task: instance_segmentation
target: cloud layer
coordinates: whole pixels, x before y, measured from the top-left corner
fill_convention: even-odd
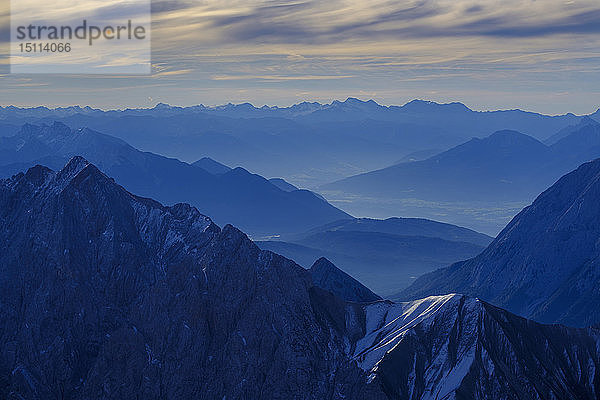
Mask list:
[[[329,100],[351,95],[374,98],[382,102],[399,103],[417,97],[439,100],[461,100],[476,108],[520,107],[554,113],[563,111],[588,112],[597,108],[600,89],[600,4],[597,0],[409,0],[405,1],[309,0],[288,1],[268,0],[180,0],[153,2],[153,78],[117,78],[25,77],[57,92],[58,104],[79,102],[107,107],[110,98],[118,98],[122,105],[144,105],[149,100],[185,104],[203,103],[212,104],[230,101],[252,101],[256,103],[287,104],[302,100]],[[5,76],[0,83],[11,97],[2,101],[24,104],[40,97],[34,86],[19,87],[15,77]],[[7,30],[7,12],[0,9],[0,33]],[[87,101],[82,93],[96,90],[99,95]],[[79,1],[80,7],[85,7],[86,1]]]

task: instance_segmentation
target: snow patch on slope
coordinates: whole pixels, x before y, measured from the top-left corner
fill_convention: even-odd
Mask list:
[[[373,381],[377,376],[380,363],[399,346],[403,339],[417,331],[438,331],[443,340],[437,343],[432,341],[432,359],[424,374],[425,385],[420,400],[453,399],[456,391],[469,371],[475,360],[477,347],[476,339],[479,319],[477,315],[482,309],[480,301],[455,294],[443,296],[434,296],[415,301],[395,304],[390,302],[381,302],[365,306],[366,322],[365,320],[366,336],[357,342],[354,357],[360,367],[369,374],[369,381]],[[417,379],[416,373],[417,357],[415,353],[413,361],[413,370],[408,376],[408,386],[412,397]],[[459,323],[461,332],[452,340],[453,330]],[[492,365],[489,372],[494,371]]]
[[[366,336],[357,342],[354,356],[363,370],[372,371],[380,360],[389,352],[393,350],[406,333],[420,323],[428,324],[440,309],[449,303],[458,302],[462,296],[454,294],[442,296],[434,296],[415,301],[396,304],[392,303],[380,302],[366,307]]]

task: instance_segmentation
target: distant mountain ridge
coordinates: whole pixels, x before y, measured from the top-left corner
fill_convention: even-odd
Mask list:
[[[153,108],[104,111],[78,107],[50,110],[46,108],[24,109],[9,107],[0,109],[0,119],[12,125],[51,123],[57,119],[75,129],[84,126],[122,139],[139,149],[193,162],[205,155],[228,165],[242,165],[263,176],[280,177],[295,185],[311,188],[349,176],[386,167],[410,154],[436,148],[447,149],[473,137],[485,137],[495,131],[506,129],[516,130],[543,140],[567,126],[576,124],[583,118],[572,114],[549,116],[516,110],[484,112],[474,111],[459,103],[441,104],[417,99],[402,106],[382,106],[375,102],[349,98],[344,101],[334,101],[328,104],[302,103],[289,107],[255,107],[248,103],[209,107],[205,106],[177,107],[161,104]]]
[[[471,243],[478,245],[485,246],[489,245],[493,239],[489,236],[466,228],[430,220],[419,218],[412,218],[392,217],[384,220],[365,218],[346,219],[330,223],[323,226],[312,229],[300,235],[295,235],[283,238],[291,240],[299,239],[324,231],[339,231],[372,232],[386,233],[404,236],[417,236],[437,238],[453,241]]]
[[[384,297],[396,294],[400,288],[408,287],[418,276],[443,266],[478,255],[493,239],[490,237],[468,229],[427,220],[403,218],[391,218],[387,220],[378,220],[361,218],[338,221],[313,229],[301,234],[285,235],[275,240],[257,242],[260,248],[276,252],[294,260],[308,269],[318,258],[325,257],[333,262],[339,268],[355,278],[379,295]]]
[[[86,128],[74,130],[61,123],[49,125],[24,125],[17,135],[0,139],[0,176],[8,177],[37,164],[45,163],[54,168],[60,168],[71,157],[81,155],[98,165],[101,170],[109,174],[128,189],[145,196],[156,198],[166,203],[190,202],[212,216],[218,223],[233,223],[254,235],[271,235],[305,230],[324,223],[351,217],[311,192],[301,190],[290,192],[281,190],[259,175],[252,174],[242,168],[231,169],[221,174],[215,174],[198,167],[173,159],[137,150],[122,140]]]
[[[600,284],[600,250],[597,243],[600,233],[600,159],[585,164],[563,177],[514,218],[511,222],[485,251],[475,258],[423,276],[397,297],[405,299],[421,298],[428,295],[459,292],[478,297],[517,314],[546,323],[558,323],[574,326],[589,326],[600,322],[600,297],[597,290]]]
[[[577,125],[571,125],[566,127],[562,129],[558,132],[544,141],[544,143],[550,146],[578,131],[585,127],[592,125],[598,125],[599,123],[594,119],[588,116],[584,116],[581,120]]]
[[[386,111],[395,112],[420,113],[433,111],[437,112],[495,114],[493,113],[514,114],[519,113],[534,116],[544,116],[540,113],[530,112],[515,109],[509,110],[475,111],[460,102],[440,103],[433,101],[417,99],[412,100],[402,105],[381,105],[371,99],[366,101],[353,97],[348,97],[345,101],[334,100],[330,103],[306,102],[297,103],[288,107],[268,106],[257,107],[250,103],[231,103],[215,106],[206,106],[202,104],[191,106],[174,106],[163,103],[158,103],[152,108],[135,108],[104,110],[96,108],[76,106],[52,108],[42,106],[38,107],[24,108],[12,106],[0,107],[0,118],[6,118],[11,117],[15,114],[19,115],[34,114],[39,117],[72,115],[77,114],[120,113],[125,115],[130,114],[139,114],[153,112],[159,112],[175,114],[184,112],[188,113],[207,112],[218,114],[234,114],[239,117],[244,118],[251,116],[265,117],[270,116],[276,116],[278,112],[285,117],[301,117],[312,113],[330,110],[340,110],[353,112],[377,113]],[[557,117],[574,116],[571,112]],[[597,112],[589,116],[596,116]]]
[[[422,161],[403,163],[380,170],[352,177],[324,186],[324,190],[341,190],[348,193],[368,193],[372,195],[383,195],[391,197],[410,197],[434,200],[478,200],[526,198],[539,192],[550,183],[546,179],[541,182],[532,181],[531,177],[544,172],[546,165],[553,156],[549,148],[542,143],[531,137],[515,131],[499,131],[484,139],[475,138],[463,144]]]
[[[208,157],[205,157],[191,164],[197,166],[213,174],[223,174],[229,172],[232,168],[218,162]]]

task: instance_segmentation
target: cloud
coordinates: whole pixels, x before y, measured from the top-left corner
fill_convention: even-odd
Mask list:
[[[293,2],[285,2],[273,0],[257,0],[243,1],[231,0],[227,2],[208,0],[198,5],[177,2],[170,8],[163,5],[156,8],[179,11],[178,18],[187,19],[203,32],[205,37],[223,42],[302,43],[308,44],[360,40],[369,40],[394,37],[398,40],[437,37],[480,37],[484,36],[517,38],[526,37],[537,37],[560,34],[595,34],[600,32],[600,4],[595,0],[580,0],[576,2],[565,2],[561,0],[534,1],[530,0],[491,0],[476,2],[465,0],[410,0],[406,1],[374,0],[367,2],[355,0],[309,0]]]
[[[600,2],[596,0],[372,0],[368,1],[350,0],[153,0],[152,51],[154,76],[146,78],[125,77],[96,79],[35,76],[33,82],[52,83],[48,88],[57,103],[89,102],[89,93],[103,92],[92,98],[98,102],[121,101],[130,105],[147,101],[148,97],[178,104],[215,103],[239,100],[281,104],[299,100],[344,98],[360,92],[377,93],[381,100],[396,103],[415,97],[515,106],[516,96],[541,111],[562,109],[566,103],[583,110],[599,91]],[[28,97],[33,104],[47,94],[32,87],[2,94],[24,103]],[[8,36],[8,8],[0,5],[0,54],[7,55],[2,36]],[[124,0],[78,0],[77,10],[93,13],[94,7]],[[571,94],[561,97],[561,104],[551,105],[557,98],[551,94],[567,90]],[[8,76],[0,77],[0,91],[5,88]],[[0,74],[6,69],[0,59]],[[113,97],[100,98],[109,91]]]

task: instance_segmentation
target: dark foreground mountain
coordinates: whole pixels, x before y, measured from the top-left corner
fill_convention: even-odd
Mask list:
[[[600,249],[599,245],[600,227],[600,159],[585,164],[562,178],[554,185],[538,197],[532,205],[524,209],[483,253],[469,261],[458,263],[420,278],[398,297],[414,299],[428,295],[458,292],[476,296],[520,315],[543,322],[556,322],[576,326],[587,326],[600,322]]]
[[[222,230],[188,204],[165,207],[154,201],[131,195],[82,158],[75,158],[57,174],[40,165],[0,183],[0,286],[0,398],[39,399],[61,398],[74,399],[179,399],[184,398],[226,399],[380,399],[377,386],[367,386],[364,373],[349,361],[346,350],[349,334],[344,325],[344,302],[313,286],[310,273],[285,258],[257,248],[244,234],[229,225]]]
[[[314,284],[311,273],[279,255],[259,250],[243,233],[228,225],[222,230],[188,204],[165,207],[155,201],[131,195],[82,158],[74,158],[58,174],[39,165],[0,184],[0,398],[17,399],[183,399],[395,399],[465,398],[478,400],[529,399],[593,399],[599,397],[598,331],[538,325],[473,299],[455,295],[430,298],[408,303],[379,302],[367,304],[349,303]],[[333,278],[323,281],[342,289],[348,278],[326,265]]]
[[[210,160],[204,159],[193,165],[154,154],[139,151],[121,140],[89,129],[72,129],[61,123],[41,126],[25,125],[17,135],[0,139],[0,176],[9,177],[36,164],[47,165],[55,169],[61,168],[74,155],[83,156],[130,191],[145,196],[154,198],[166,204],[186,202],[198,207],[208,214],[219,224],[232,223],[256,237],[303,231],[330,222],[351,216],[334,207],[313,193],[305,190],[283,191],[259,175],[252,174],[242,168],[226,170],[224,166]]]
[[[320,257],[327,257],[338,267],[354,277],[383,297],[396,294],[400,289],[409,286],[420,275],[451,264],[477,255],[492,241],[490,237],[465,228],[422,219],[394,218],[383,220],[362,218],[337,221],[311,230],[302,234],[284,236],[279,240],[256,242],[263,249],[273,251],[295,260],[299,264],[308,268]]]

